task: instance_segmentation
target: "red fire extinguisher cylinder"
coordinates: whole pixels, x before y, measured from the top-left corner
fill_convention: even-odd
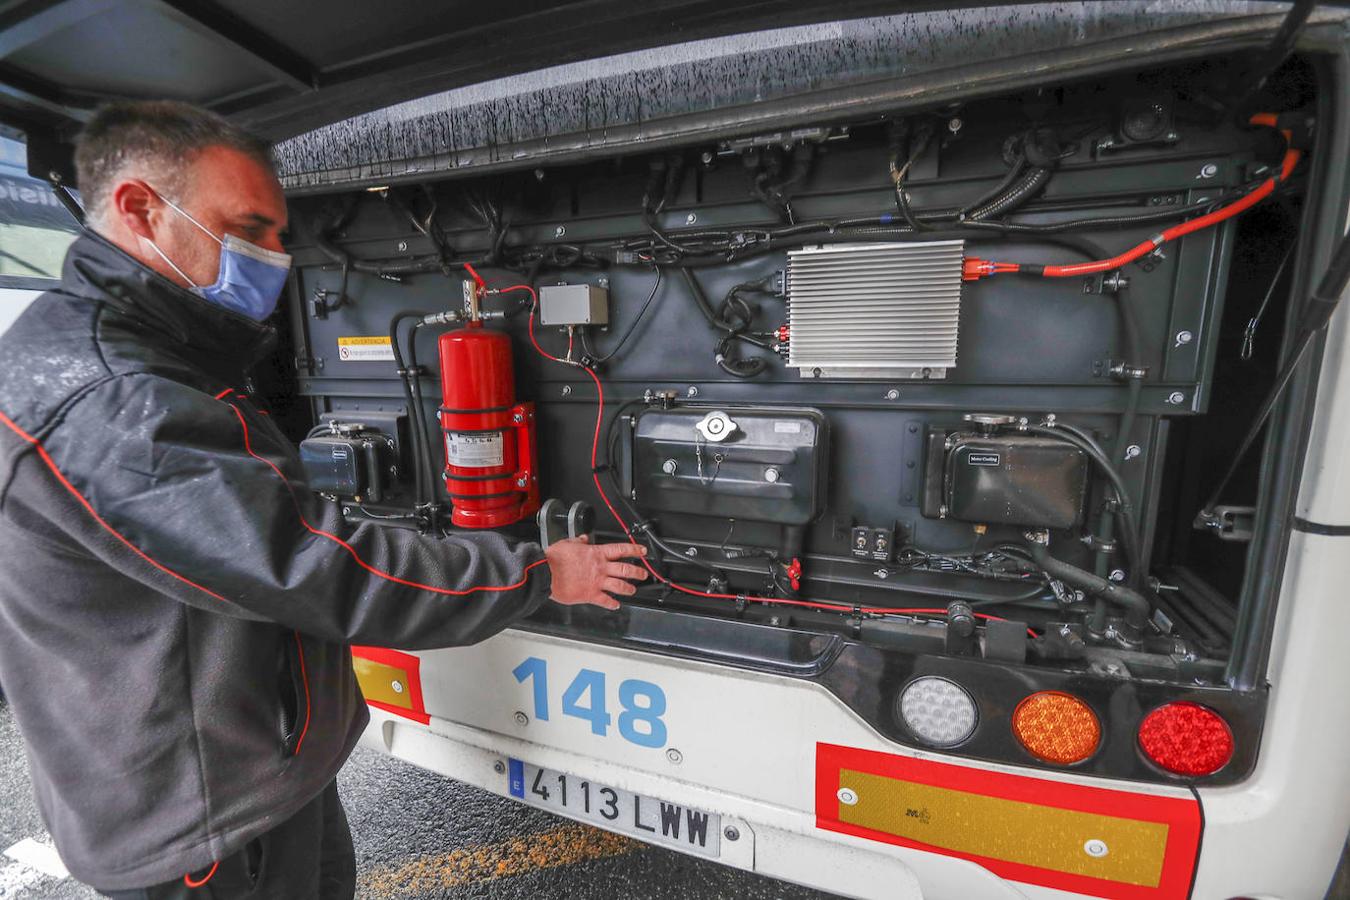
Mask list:
[[[533,403],[516,404],[511,343],[509,335],[483,328],[481,321],[471,321],[463,328],[441,335],[439,345],[443,404],[438,412],[446,451],[445,482],[452,504],[452,523],[464,528],[491,528],[509,525],[533,514],[538,508],[537,464],[535,447]]]

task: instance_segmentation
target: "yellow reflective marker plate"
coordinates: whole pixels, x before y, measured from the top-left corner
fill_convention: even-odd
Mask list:
[[[1164,796],[1103,788],[826,744],[817,744],[817,826],[824,829],[970,860],[1007,879],[1106,898],[1184,898],[1188,895],[1202,826],[1199,805],[1192,797]]]

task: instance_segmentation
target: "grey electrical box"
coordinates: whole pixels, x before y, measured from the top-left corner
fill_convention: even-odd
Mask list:
[[[606,288],[588,284],[543,285],[539,290],[540,310],[540,323],[545,326],[591,325],[608,325],[608,293]]]

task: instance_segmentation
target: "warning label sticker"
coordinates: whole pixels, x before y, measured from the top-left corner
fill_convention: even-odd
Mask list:
[[[485,468],[498,467],[504,465],[504,435],[500,432],[470,433],[448,432],[446,436],[446,451],[449,464],[465,468]]]
[[[349,336],[337,338],[338,354],[340,361],[394,361],[394,356],[389,336]]]

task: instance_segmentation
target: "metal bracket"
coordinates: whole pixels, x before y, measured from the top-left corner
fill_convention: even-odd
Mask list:
[[[1222,540],[1237,542],[1250,542],[1253,536],[1255,507],[1250,506],[1217,505],[1211,510],[1203,510],[1198,514],[1193,527],[1197,530],[1210,531]]]

